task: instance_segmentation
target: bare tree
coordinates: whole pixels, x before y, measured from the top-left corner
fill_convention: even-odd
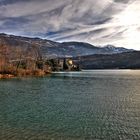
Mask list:
[[[6,73],[4,72],[8,71],[9,61],[10,50],[9,50],[8,46],[7,46],[4,44],[3,43],[0,47],[0,69],[1,73]]]

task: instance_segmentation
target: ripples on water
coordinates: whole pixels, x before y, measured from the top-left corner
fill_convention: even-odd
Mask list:
[[[103,71],[90,71],[63,73],[55,73],[49,77],[41,78],[28,78],[8,80],[4,80],[0,81],[0,140],[20,140],[24,139],[31,140],[56,140],[88,140],[101,139],[110,140],[114,139],[119,140],[133,139],[138,140],[140,139],[140,70],[105,70]]]

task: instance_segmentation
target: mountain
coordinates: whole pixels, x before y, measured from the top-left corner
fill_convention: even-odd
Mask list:
[[[135,51],[132,49],[127,49],[123,47],[116,47],[112,45],[107,45],[103,47],[105,53],[106,50],[107,54],[110,52],[110,54],[113,53],[115,54],[120,53]]]
[[[58,47],[48,47],[46,52],[49,52],[45,55],[48,55],[53,54],[53,56],[62,57],[72,57],[81,56],[97,54],[113,54],[127,52],[131,52],[135,50],[123,48],[121,47],[117,47],[109,45],[103,47],[99,47],[92,45],[88,43],[80,42],[65,42],[63,43],[59,43]]]
[[[131,49],[127,49],[122,47],[116,47],[111,45],[101,46],[95,46],[88,43],[80,42],[66,42],[60,43],[52,41],[46,39],[34,38],[25,37],[10,35],[4,34],[0,34],[0,52],[1,56],[4,56],[9,61],[13,63],[14,61],[18,62],[20,58],[20,61],[25,60],[24,58],[28,58],[28,60],[34,60],[36,59],[41,60],[43,57],[44,61],[47,57],[47,59],[62,58],[71,57],[75,62],[77,64],[83,69],[111,69],[130,68],[134,68],[132,69],[140,68],[140,51],[136,51]],[[2,47],[5,46],[7,47]]]
[[[25,53],[29,51],[30,50],[32,45],[34,45],[38,47],[40,51],[40,52],[44,58],[58,58],[69,57],[84,56],[100,54],[117,54],[127,52],[132,52],[135,50],[132,50],[120,47],[116,47],[111,45],[107,45],[103,47],[97,46],[92,45],[87,43],[81,42],[68,42],[60,43],[52,41],[46,39],[34,38],[25,37],[10,35],[4,34],[0,34],[0,45],[4,44],[11,47],[11,48],[15,47],[24,50]]]
[[[75,63],[79,64],[81,69],[140,69],[140,51],[135,51],[131,52],[127,52],[112,54],[100,54],[85,56],[78,57],[74,59]]]

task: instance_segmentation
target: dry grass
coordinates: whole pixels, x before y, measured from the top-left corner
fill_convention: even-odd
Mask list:
[[[14,67],[8,67],[7,69],[2,71],[1,69],[0,74],[0,79],[3,79],[17,77],[21,77],[36,76],[43,76],[47,74],[48,73],[50,72],[46,72],[43,70],[39,70],[41,69],[34,70],[24,69],[20,68],[16,70],[16,68]]]

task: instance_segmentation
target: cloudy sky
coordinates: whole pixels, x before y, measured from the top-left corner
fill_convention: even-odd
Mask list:
[[[34,37],[40,37],[53,40],[62,42],[63,41],[83,41],[88,42],[95,45],[101,45],[112,44],[117,46],[121,46],[135,49],[140,50],[140,0],[0,0],[0,32],[8,33],[11,34],[29,36]]]

